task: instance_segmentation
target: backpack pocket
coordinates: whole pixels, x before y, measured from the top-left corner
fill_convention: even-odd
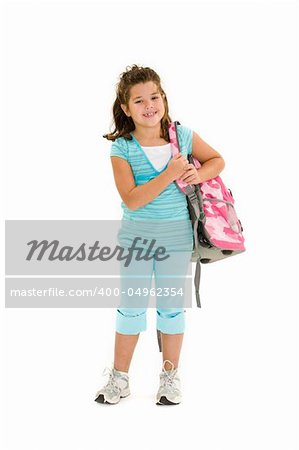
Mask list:
[[[241,233],[241,226],[236,214],[234,206],[232,202],[221,199],[207,197],[203,199],[204,212],[208,221],[212,224],[215,219],[217,223],[221,222],[223,226],[228,225],[230,229],[237,233]],[[224,231],[229,233],[229,229]]]

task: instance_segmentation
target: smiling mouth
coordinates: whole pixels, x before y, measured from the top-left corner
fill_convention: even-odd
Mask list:
[[[158,111],[151,113],[147,114],[143,114],[144,117],[149,118],[154,116],[157,112]]]

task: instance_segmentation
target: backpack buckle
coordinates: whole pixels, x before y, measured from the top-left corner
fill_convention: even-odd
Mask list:
[[[185,189],[185,191],[186,195],[190,196],[190,195],[194,194],[195,190],[194,185],[187,185]]]

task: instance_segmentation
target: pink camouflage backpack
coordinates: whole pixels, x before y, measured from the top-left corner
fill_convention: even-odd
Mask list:
[[[196,263],[196,269],[194,281],[197,306],[201,308],[199,292],[201,269],[200,263],[204,264],[211,263],[232,256],[236,255],[245,251],[244,242],[244,238],[242,234],[243,228],[241,222],[238,218],[234,206],[234,199],[231,190],[226,187],[221,178],[218,176],[214,178],[197,185],[190,185],[179,179],[176,180],[177,186],[187,197],[188,208],[193,229],[193,249],[191,261]],[[176,121],[169,123],[168,128],[172,153],[172,157],[180,151],[177,127],[181,123]],[[201,167],[200,162],[191,155],[188,155],[189,162],[197,168]]]

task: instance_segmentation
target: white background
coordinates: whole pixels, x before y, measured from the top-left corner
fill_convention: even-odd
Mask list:
[[[110,130],[115,89],[119,74],[133,63],[151,67],[158,72],[168,97],[171,118],[194,130],[224,157],[226,166],[221,176],[234,195],[237,214],[243,224],[246,250],[243,254],[202,268],[201,294],[202,308],[187,309],[187,324],[180,364],[184,401],[177,407],[157,407],[155,401],[162,356],[158,351],[155,332],[155,309],[148,309],[148,329],[140,337],[130,370],[132,396],[115,406],[100,405],[94,402],[94,394],[103,382],[102,372],[113,360],[115,310],[111,309],[5,309],[3,297],[1,314],[2,372],[2,403],[5,426],[2,447],[11,450],[71,449],[90,450],[101,448],[138,449],[197,447],[203,450],[298,450],[298,249],[297,190],[298,162],[298,2],[212,2],[104,2],[42,1],[20,2],[2,2],[2,142],[5,155],[2,166],[2,189],[5,193],[4,219],[121,219],[120,199],[114,183],[109,153],[111,143],[101,137]]]

